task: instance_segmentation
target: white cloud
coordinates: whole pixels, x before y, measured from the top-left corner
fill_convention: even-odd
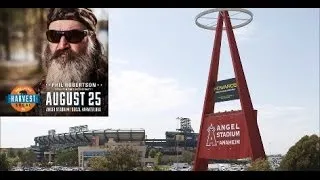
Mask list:
[[[262,106],[257,104],[256,109],[259,109],[259,114],[265,119],[274,119],[279,118],[285,116],[287,116],[291,114],[298,114],[302,112],[303,112],[304,108],[303,107],[293,106],[276,106],[269,104],[267,104]]]
[[[239,28],[235,29],[233,29],[234,34],[237,44],[241,42],[245,42],[249,40],[256,39],[255,35],[256,29],[254,25],[253,24],[249,24],[249,25]],[[229,47],[229,44],[227,36],[226,30],[223,31],[222,39],[222,43],[228,47]],[[229,54],[229,51],[228,52]]]
[[[257,106],[258,112],[258,123],[263,142],[264,142],[266,153],[280,153],[285,154],[291,146],[295,144],[302,136],[306,135],[310,135],[319,132],[319,122],[315,117],[317,112],[313,111],[303,107],[291,106],[283,106],[267,105],[262,106]]]
[[[110,57],[109,62],[111,65],[117,64],[121,65],[125,65],[129,64],[129,61],[119,58],[111,58]]]
[[[253,24],[249,24],[249,25],[242,27],[243,28],[234,29],[234,33],[237,41],[244,41],[252,39],[255,35],[256,29],[254,25]]]
[[[164,110],[172,109],[177,107],[187,102],[188,97],[195,92],[194,89],[186,88],[181,88],[177,81],[173,79],[169,78],[161,78],[152,76],[146,73],[135,71],[123,71],[119,73],[111,75],[110,80],[110,108],[115,111],[121,111],[125,110],[128,112],[134,111],[135,112],[146,112],[144,111],[160,112]]]

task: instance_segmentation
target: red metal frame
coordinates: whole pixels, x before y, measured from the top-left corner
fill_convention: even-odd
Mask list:
[[[258,127],[257,123],[257,119],[251,100],[245,77],[242,66],[237,46],[228,12],[226,11],[220,11],[218,17],[216,31],[210,67],[205,97],[198,141],[196,154],[195,158],[194,169],[196,171],[202,171],[207,170],[208,166],[208,159],[202,157],[208,157],[203,154],[205,146],[202,146],[206,140],[203,135],[207,130],[205,125],[209,118],[213,119],[215,117],[209,117],[215,115],[214,112],[214,92],[213,90],[217,81],[219,63],[221,43],[223,27],[223,21],[225,24],[226,29],[233,65],[233,66],[237,83],[243,116],[244,116],[248,142],[250,149],[250,155],[253,160],[260,158],[265,158],[265,154]]]

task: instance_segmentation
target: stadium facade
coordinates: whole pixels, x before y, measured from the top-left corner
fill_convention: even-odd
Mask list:
[[[110,143],[114,146],[117,144],[125,144],[137,147],[142,153],[142,158],[148,158],[149,150],[152,149],[157,149],[165,155],[174,155],[181,154],[183,150],[195,150],[197,145],[198,133],[194,133],[189,118],[180,118],[180,128],[175,131],[169,131],[165,132],[165,139],[146,139],[146,133],[144,129],[111,129],[89,130],[87,126],[81,126],[71,127],[68,133],[62,133],[56,134],[54,130],[49,130],[47,135],[39,136],[34,138],[35,145],[31,147],[36,154],[38,161],[52,161],[57,151],[70,148],[78,148],[79,158],[79,166],[83,166],[85,157],[103,156],[106,153],[100,149],[106,149]],[[142,159],[143,163],[147,161],[146,159]],[[140,144],[138,148],[137,143]]]

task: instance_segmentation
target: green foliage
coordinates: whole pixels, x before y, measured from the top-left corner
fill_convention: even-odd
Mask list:
[[[22,164],[25,166],[33,166],[33,163],[37,162],[36,161],[36,154],[31,150],[27,150],[29,151],[24,152],[21,157],[20,159]]]
[[[155,156],[156,160],[156,162],[158,165],[162,163],[162,159],[163,155],[161,152],[157,152]]]
[[[107,155],[106,157],[108,161],[108,170],[115,171],[125,171],[132,170],[137,167],[140,166],[140,153],[135,149],[134,149],[130,146],[119,146],[114,149],[110,151],[110,155]]]
[[[151,149],[149,152],[149,156],[152,158],[154,158],[156,154],[158,151],[154,149]]]
[[[56,164],[59,165],[72,167],[74,166],[78,166],[78,151],[75,147],[74,149],[68,149],[57,152],[55,160]]]
[[[20,160],[23,155],[23,151],[22,150],[18,150],[17,152],[17,156],[18,158],[19,156]]]
[[[104,157],[100,157],[92,158],[89,160],[89,165],[92,170],[96,170],[119,171],[128,171],[136,169],[140,167],[141,167],[140,160],[140,153],[135,149],[134,149],[130,146],[119,146],[109,151],[108,155]]]
[[[158,165],[158,166],[160,169],[160,171],[170,171],[170,166],[166,165]]]
[[[320,137],[314,134],[315,135],[307,136],[307,135],[301,138],[296,144],[291,147],[283,159],[280,164],[280,170],[300,171],[301,170],[320,170]]]
[[[191,163],[193,160],[195,153],[190,151],[183,151],[182,154],[182,161],[187,163],[190,164],[191,164]]]
[[[153,171],[162,171],[162,169],[157,165],[156,164],[153,168]]]
[[[170,158],[169,156],[166,162],[163,162],[163,164],[168,164],[172,165],[175,161],[176,163],[176,159],[174,157],[170,156]]]
[[[0,153],[0,171],[8,171],[10,168],[10,166],[6,156],[6,154],[2,153]]]
[[[269,160],[259,158],[257,159],[251,163],[251,165],[248,169],[248,171],[271,171],[271,167],[269,162],[267,161]]]
[[[104,171],[108,170],[108,161],[106,157],[94,157],[90,159],[89,160],[88,165],[90,168],[91,169],[95,171]]]
[[[11,158],[7,158],[7,161],[8,159],[10,169],[13,167],[17,166],[20,161],[19,157],[15,156],[17,157]]]
[[[11,147],[10,149],[9,147],[7,156],[10,158],[12,158],[16,157],[16,155],[13,149]]]
[[[132,169],[135,171],[145,171],[143,166],[137,166],[139,167]]]

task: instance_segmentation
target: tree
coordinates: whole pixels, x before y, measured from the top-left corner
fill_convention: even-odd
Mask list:
[[[23,155],[23,151],[22,150],[18,150],[17,152],[17,156],[21,159],[21,158]]]
[[[137,150],[132,147],[128,145],[126,146],[119,146],[110,151],[110,155],[108,155],[106,156],[108,163],[108,170],[115,171],[124,171],[133,170],[133,169],[138,167],[141,166],[140,159],[141,155]]]
[[[159,153],[155,153],[157,154],[155,155],[156,161],[158,165],[162,163],[162,159],[163,155],[161,152],[157,152]]]
[[[36,160],[36,154],[31,150],[27,150],[29,151],[24,152],[20,159],[22,164],[25,166],[32,166],[34,162],[35,164]]]
[[[191,164],[192,160],[193,162],[194,153],[190,151],[183,151],[182,154],[182,158],[183,162],[185,162],[189,164]]]
[[[97,171],[104,171],[108,170],[108,162],[106,157],[96,157],[89,159],[88,165],[90,168],[91,169]]]
[[[14,148],[9,148],[8,151],[8,156],[9,158],[13,158],[17,156],[16,155],[13,149]]]
[[[157,150],[153,149],[152,148],[149,152],[149,156],[152,158],[154,158],[157,152]]]
[[[77,166],[78,164],[78,152],[76,148],[72,148],[74,149],[68,149],[57,152],[55,160],[56,164],[66,166]]]
[[[271,167],[269,161],[266,159],[259,158],[257,159],[251,163],[251,165],[248,169],[248,171],[271,171]]]
[[[9,168],[11,169],[13,167],[17,166],[20,161],[19,157],[15,156],[17,157],[11,158],[7,158],[7,160],[9,164]]]
[[[300,171],[301,170],[320,170],[320,137],[314,134],[315,135],[308,136],[306,135],[301,138],[297,143],[290,148],[280,164],[280,170]]]
[[[166,164],[170,164],[171,165],[176,161],[174,157],[168,157],[167,162],[164,163]]]
[[[92,170],[99,170],[118,171],[126,171],[133,170],[137,168],[141,167],[140,159],[141,155],[136,149],[134,149],[130,146],[118,146],[113,149],[109,150],[108,154],[103,158],[94,158],[90,159],[89,164]]]
[[[8,166],[10,166],[6,156],[6,154],[2,153],[0,153],[0,171],[7,171],[11,168]]]
[[[161,166],[156,165],[153,167],[153,171],[161,171],[163,170],[159,167]]]

